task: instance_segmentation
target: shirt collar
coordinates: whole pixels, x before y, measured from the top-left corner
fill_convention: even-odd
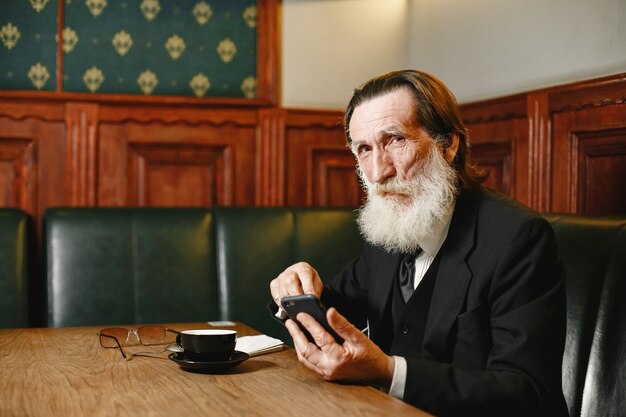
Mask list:
[[[421,242],[419,242],[420,246],[427,255],[434,257],[438,252],[446,239],[449,229],[455,204],[451,204],[442,221],[435,225],[431,234]]]

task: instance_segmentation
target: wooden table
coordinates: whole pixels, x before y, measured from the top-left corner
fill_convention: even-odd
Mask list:
[[[0,329],[0,416],[168,416],[261,416],[265,417],[346,416],[426,416],[427,414],[371,387],[325,382],[298,363],[294,350],[286,348],[282,351],[251,358],[223,374],[209,374],[193,373],[183,370],[164,353],[158,358],[135,357],[129,361],[123,359],[118,349],[104,349],[99,344],[97,331],[104,326],[92,327],[17,329]],[[193,328],[210,328],[206,323],[166,325],[177,330]],[[239,323],[236,327],[240,336],[254,334],[254,330]],[[131,346],[124,349],[133,352],[149,350],[143,346]]]

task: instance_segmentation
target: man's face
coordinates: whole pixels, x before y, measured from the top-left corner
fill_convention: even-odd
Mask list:
[[[415,99],[410,91],[404,87],[363,103],[355,108],[349,126],[352,139],[352,149],[358,161],[359,166],[369,183],[375,185],[383,185],[391,180],[410,181],[420,174],[422,163],[433,146],[437,146],[432,137],[418,125],[415,115]],[[397,191],[384,191],[384,186],[380,195],[387,199],[394,199],[399,202],[406,204],[410,203],[409,196]]]
[[[432,233],[435,227],[443,222],[454,202],[457,190],[456,172],[450,164],[455,155],[458,144],[458,136],[453,136],[451,144],[445,151],[417,123],[415,115],[415,100],[409,89],[399,89],[363,103],[355,108],[349,125],[352,139],[352,149],[357,159],[361,178],[367,190],[368,198],[366,205],[360,210],[358,221],[362,231],[367,240],[393,252],[411,253]]]

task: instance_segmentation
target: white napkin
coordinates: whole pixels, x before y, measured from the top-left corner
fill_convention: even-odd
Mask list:
[[[252,336],[243,336],[237,338],[235,350],[248,353],[251,357],[282,350],[284,344],[281,340],[265,335],[256,335]]]

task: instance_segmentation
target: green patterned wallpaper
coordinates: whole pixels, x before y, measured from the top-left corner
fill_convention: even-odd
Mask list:
[[[64,2],[63,47],[63,92],[112,93],[209,97],[256,97],[256,21],[257,9],[255,0],[58,0]],[[0,88],[54,89],[55,48],[54,39],[57,2],[44,0],[0,0],[0,24],[3,46],[0,64]],[[13,79],[32,66],[33,61],[39,62],[48,69],[50,76],[43,86],[25,81],[19,84]],[[16,27],[31,37],[52,41],[47,43],[23,45],[21,38],[9,48],[10,36],[11,27]],[[43,12],[47,13],[45,22],[36,24],[32,23],[34,13],[39,18]],[[43,51],[48,51],[51,58],[44,62]],[[39,29],[40,35],[30,35],[34,28]],[[35,11],[36,4],[44,10]],[[6,53],[14,57],[5,60]],[[13,78],[7,78],[7,73],[13,73]]]
[[[52,91],[56,90],[56,64],[57,0],[0,0],[0,89],[43,90]]]

